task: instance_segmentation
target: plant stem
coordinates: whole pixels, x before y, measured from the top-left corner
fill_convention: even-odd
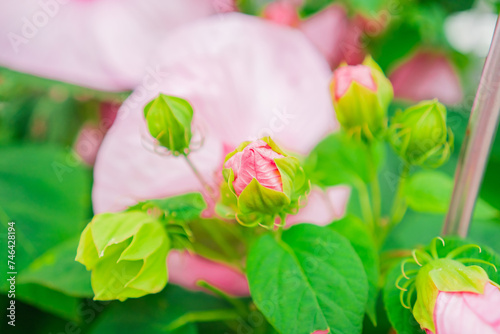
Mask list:
[[[402,172],[399,178],[399,180],[391,211],[390,222],[389,220],[388,229],[390,230],[401,221],[407,209],[407,205],[404,194],[404,189],[406,181],[409,175],[410,169],[408,164],[405,164]]]
[[[188,156],[187,154],[183,154],[185,160],[206,192],[210,198],[213,202],[214,203],[216,203],[217,199],[216,200],[215,192],[208,182],[205,180],[192,161]]]
[[[367,187],[364,182],[360,181],[355,184],[356,189],[357,189],[361,207],[363,218],[366,223],[371,227],[372,231],[374,231],[374,224],[373,215],[369,194]]]

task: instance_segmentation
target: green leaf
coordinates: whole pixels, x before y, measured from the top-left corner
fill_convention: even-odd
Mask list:
[[[45,287],[37,284],[20,284],[16,286],[16,299],[30,304],[47,312],[49,312],[65,319],[77,321],[80,319],[80,299],[73,297],[67,295]]]
[[[438,171],[423,170],[417,172],[409,177],[408,181],[405,187],[405,195],[409,207],[418,212],[441,214],[445,214],[448,210],[451,199],[451,195],[453,190],[454,182],[452,178],[446,174]],[[474,219],[489,219],[499,217],[500,212],[481,199],[478,198],[474,214]]]
[[[315,331],[329,328],[331,333],[361,333],[361,327],[368,294],[368,283],[361,261],[348,241],[337,233],[328,228],[307,224],[295,225],[284,232],[279,242],[270,235],[264,235],[251,247],[247,262],[247,270],[250,290],[255,303],[274,327],[281,333],[294,334],[309,334]]]
[[[0,225],[5,229],[8,221],[14,221],[16,230],[16,269],[20,277],[31,263],[55,246],[80,234],[83,225],[90,217],[90,195],[91,175],[90,170],[83,166],[68,151],[45,145],[22,145],[0,148],[0,199]],[[18,298],[50,312],[73,319],[77,317],[77,300],[36,284],[29,284],[29,288],[22,288],[20,283],[16,294]],[[5,292],[9,286],[3,279],[0,283],[0,291]],[[0,238],[0,248],[7,249],[6,238]]]
[[[229,306],[223,301],[215,297],[199,292],[189,292],[179,287],[170,284],[166,289],[155,295],[149,295],[139,299],[131,299],[124,302],[114,302],[103,313],[98,319],[90,330],[90,334],[113,333],[117,333],[180,334],[193,334],[197,333],[196,326],[191,320],[195,320],[194,316],[189,317],[188,315],[203,311],[215,311],[217,310],[226,311],[230,310]],[[175,321],[177,328],[172,328]]]
[[[84,267],[77,263],[74,258],[76,249],[78,244],[78,238],[72,238],[50,249],[34,261],[33,261],[29,267],[19,274],[18,279],[18,284],[34,283],[74,297],[91,297],[93,294],[90,282],[90,273],[86,271]]]
[[[349,215],[340,220],[336,221],[329,225],[329,227],[343,236],[348,239],[361,260],[368,280],[368,301],[366,307],[366,312],[375,326],[377,322],[376,315],[376,305],[378,293],[379,271],[379,257],[375,243],[366,225],[359,218]]]
[[[363,143],[351,139],[344,132],[339,132],[328,136],[324,139],[315,147],[306,160],[305,165],[305,170],[312,183],[324,187],[342,184],[355,185],[360,182],[369,183],[372,178],[372,173],[370,173],[370,167],[371,161],[367,147]],[[381,155],[381,151],[377,149],[373,153]]]
[[[399,333],[417,334],[424,333],[410,311],[402,306],[400,300],[400,291],[395,285],[396,279],[402,274],[400,262],[388,273],[386,284],[384,288],[384,302],[388,315],[389,319],[395,330]],[[486,261],[500,268],[500,257],[489,247],[480,245],[482,249],[480,253],[478,249],[470,249],[460,254],[456,259],[463,258],[474,258]],[[461,246],[473,243],[473,242],[456,238],[445,238],[445,246],[441,246],[441,242],[438,242],[437,251],[439,257],[445,257],[451,251]],[[500,283],[500,273],[496,272],[492,267],[481,263],[469,263],[465,265],[476,265],[482,267],[487,273],[490,279],[497,283]],[[414,303],[416,295],[414,296],[413,301]]]
[[[175,219],[181,221],[189,221],[198,218],[207,207],[207,205],[203,197],[200,193],[188,193],[181,195],[160,199],[153,199],[142,202],[131,208],[132,210],[140,209],[145,210],[154,207],[164,211],[166,218]]]

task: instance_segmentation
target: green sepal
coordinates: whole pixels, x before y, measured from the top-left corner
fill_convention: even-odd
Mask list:
[[[263,186],[254,178],[245,188],[241,193],[238,199],[238,206],[239,210],[242,214],[259,213],[271,215],[275,215],[282,211],[287,206],[291,203],[290,199],[285,193],[270,189]]]
[[[149,131],[153,137],[157,139],[160,144],[168,149],[175,155],[186,153],[189,149],[189,145],[192,137],[191,126],[193,115],[193,110],[189,102],[181,98],[167,95],[160,93],[158,97],[149,102],[144,109],[144,114]]]
[[[488,276],[484,269],[478,266],[467,266],[455,260],[442,258],[430,262],[422,267],[419,271],[416,280],[417,299],[413,309],[413,315],[422,328],[428,329],[435,333],[435,325],[433,319],[433,314],[437,298],[440,291],[449,292],[469,292],[483,294],[485,284],[490,281]]]
[[[85,265],[87,269],[92,271],[91,278],[91,284],[95,295],[94,300],[108,300],[117,299],[122,301],[132,297],[140,297],[150,293],[160,292],[167,283],[167,274],[166,259],[170,246],[170,241],[163,226],[158,220],[144,212],[138,211],[126,211],[119,213],[106,213],[96,215],[84,230],[81,236],[75,260]]]

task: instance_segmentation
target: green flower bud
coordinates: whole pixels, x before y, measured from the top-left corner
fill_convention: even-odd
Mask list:
[[[95,295],[94,300],[108,300],[117,299],[123,301],[129,298],[135,298],[161,291],[167,283],[167,272],[166,259],[169,248],[169,240],[163,227],[157,220],[146,213],[138,211],[128,211],[119,213],[105,213],[96,215],[83,231],[80,240],[77,252],[76,260],[86,266],[87,270],[91,270],[91,284]]]
[[[218,210],[227,216],[234,216],[242,225],[254,226],[259,224],[270,228],[274,227],[276,217],[280,217],[283,225],[286,214],[298,212],[299,202],[309,190],[309,183],[299,162],[295,157],[287,156],[269,137],[252,142],[245,142],[225,158],[223,174],[225,179],[222,191],[222,202]]]
[[[351,135],[367,140],[371,140],[378,136],[382,135],[387,126],[387,114],[388,108],[393,98],[393,90],[392,85],[377,64],[368,56],[361,65],[347,66],[341,66],[335,71],[330,85],[330,89],[334,107],[338,120],[342,127]]]
[[[453,146],[453,132],[446,126],[447,112],[445,106],[436,100],[423,101],[409,108],[402,112],[400,111],[392,118],[389,133],[389,141],[399,156],[410,164],[433,168],[439,167],[449,159]]]
[[[156,138],[160,145],[165,147],[175,155],[184,154],[189,150],[190,141],[192,137],[191,126],[193,115],[193,110],[189,102],[181,98],[159,94],[159,96],[148,103],[144,109],[144,114],[149,131],[154,138]]]

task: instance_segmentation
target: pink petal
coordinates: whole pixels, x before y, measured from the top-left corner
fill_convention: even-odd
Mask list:
[[[140,83],[147,64],[147,59],[159,40],[174,28],[182,24],[214,13],[214,8],[210,0],[152,0],[147,2],[140,0],[99,0],[93,1],[25,0],[23,1],[3,1],[0,10],[0,65],[19,71],[89,87],[105,90],[122,90],[134,88]]]
[[[496,294],[494,296],[484,296],[477,294],[473,294],[476,296],[470,296],[470,293],[454,292],[439,292],[433,316],[437,334],[479,333],[484,334],[494,334],[500,332],[500,327],[496,322],[499,310],[497,300],[498,288],[496,292],[486,287],[484,292]],[[489,320],[496,321],[489,324]],[[475,308],[470,308],[472,303]],[[490,311],[484,311],[489,307]]]
[[[353,82],[355,82],[375,92],[377,88],[369,67],[364,65],[354,65],[352,66],[344,66],[339,68],[334,72],[335,88],[335,98],[338,99],[342,97],[347,91]]]
[[[344,215],[347,202],[349,198],[349,188],[344,186],[330,187],[326,191],[314,188],[307,197],[307,205],[301,208],[296,215],[289,215],[286,222],[288,226],[300,223],[311,223],[316,225],[323,226],[330,224],[334,220],[339,219]]]
[[[343,7],[334,5],[336,6],[330,6],[301,23],[300,28],[315,47],[321,52],[332,68],[336,68],[344,57],[344,51],[346,50],[344,46],[344,39],[350,26],[346,11]]]
[[[409,59],[397,67],[389,77],[393,85],[395,97],[415,101],[426,100],[436,98],[446,104],[459,104],[463,97],[463,91],[458,77],[448,58],[443,54],[425,51],[420,51],[415,54]]]
[[[463,293],[464,299],[469,308],[475,312],[483,321],[491,325],[500,329],[500,292],[499,288],[491,284],[486,284],[484,294]]]
[[[248,284],[244,275],[236,270],[224,265],[222,265],[199,256],[190,254],[186,252],[172,251],[168,255],[169,283],[179,284],[193,290],[202,290],[197,284],[198,280],[203,280],[221,290],[235,296],[249,296],[249,291]]]
[[[217,17],[206,19],[177,30],[162,43],[162,51],[151,61],[162,75],[148,81],[148,85],[140,85],[122,106],[115,122],[106,136],[99,151],[94,171],[93,203],[95,212],[118,211],[143,199],[164,197],[202,189],[182,158],[160,156],[148,150],[152,139],[146,129],[142,110],[146,103],[160,92],[189,99],[194,108],[194,131],[203,133],[205,142],[201,149],[193,153],[191,158],[206,179],[212,181],[221,175],[221,162],[224,158],[227,146],[235,147],[245,140],[253,140],[269,135],[283,148],[305,154],[323,137],[334,128],[333,112],[327,87],[330,75],[329,67],[299,32],[267,22],[261,19],[238,14],[226,14],[223,18]],[[170,275],[181,275],[175,281],[183,285],[182,275],[186,275],[186,284],[192,286],[191,276],[181,268],[169,267]],[[225,277],[216,273],[219,269],[224,273],[228,268],[215,262],[212,272],[198,271],[205,275]],[[234,285],[241,286],[245,280],[239,281]]]

